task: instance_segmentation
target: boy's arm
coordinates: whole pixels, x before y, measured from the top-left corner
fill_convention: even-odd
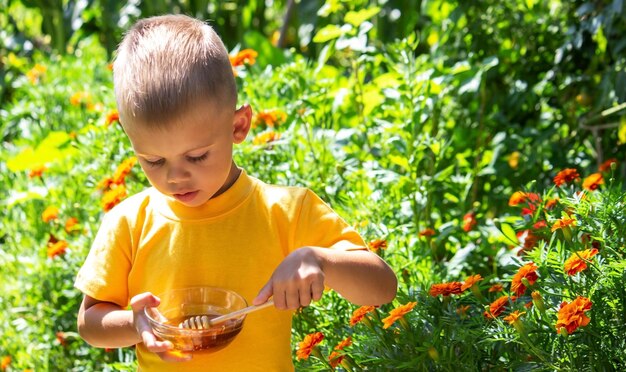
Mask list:
[[[143,310],[147,306],[158,306],[160,300],[150,293],[143,293],[131,298],[131,310],[127,310],[114,303],[101,301],[85,295],[80,307],[77,321],[78,331],[82,338],[92,346],[99,347],[117,348],[131,346],[143,342],[149,351],[157,353],[165,361],[180,361],[189,360],[191,356],[187,354],[170,352],[173,347],[171,342],[158,340],[154,335]]]
[[[390,302],[394,299],[397,289],[397,279],[391,268],[379,257],[374,253],[364,250],[348,251],[315,247],[303,247],[296,250],[286,257],[276,269],[252,303],[257,305],[263,303],[273,295],[276,307],[282,309],[293,309],[303,306],[308,306],[312,300],[317,300],[321,297],[324,287],[327,286],[335,290],[350,302],[360,305],[379,305]]]

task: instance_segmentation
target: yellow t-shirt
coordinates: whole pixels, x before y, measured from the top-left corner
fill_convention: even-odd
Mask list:
[[[304,188],[274,186],[266,184],[242,172],[237,181],[227,191],[199,207],[186,207],[150,188],[125,200],[105,215],[89,254],[76,279],[75,286],[85,294],[102,301],[107,301],[127,308],[131,297],[147,291],[157,295],[167,290],[193,286],[209,286],[227,288],[238,292],[250,303],[281,261],[290,253],[300,247],[309,245],[343,250],[366,249],[362,237],[312,192]],[[214,353],[194,353],[192,361],[173,364],[164,362],[156,355],[146,350],[141,342],[137,347],[139,369],[149,371],[256,371],[293,371],[290,346],[292,312],[278,310],[272,307],[248,315],[242,331],[229,346]]]

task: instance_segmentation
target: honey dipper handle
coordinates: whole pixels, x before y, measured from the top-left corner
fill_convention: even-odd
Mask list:
[[[273,299],[270,300],[260,305],[255,305],[249,306],[239,310],[223,315],[214,318],[209,320],[209,325],[212,326],[223,322],[240,316],[252,312],[263,309],[270,306],[274,305]]]

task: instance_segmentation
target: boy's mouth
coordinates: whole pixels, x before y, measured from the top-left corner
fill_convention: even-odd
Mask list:
[[[173,197],[178,200],[182,202],[188,202],[192,201],[197,195],[198,193],[197,189],[196,191],[192,191],[190,192],[173,194]]]

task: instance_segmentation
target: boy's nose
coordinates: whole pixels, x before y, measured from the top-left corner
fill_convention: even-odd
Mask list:
[[[173,184],[181,183],[184,182],[188,181],[191,177],[191,173],[185,169],[180,167],[171,167],[168,169],[167,176],[167,182]]]

